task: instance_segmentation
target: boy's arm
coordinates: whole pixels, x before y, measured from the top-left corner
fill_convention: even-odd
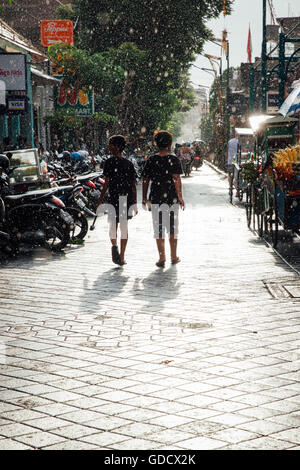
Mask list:
[[[133,196],[133,200],[135,205],[137,202],[137,190],[136,181],[135,178],[132,182]]]
[[[106,192],[109,185],[109,178],[107,177],[105,177],[105,181],[101,190],[100,196],[99,198],[98,205],[101,205],[103,200],[103,198]]]
[[[142,187],[142,204],[145,205],[146,205],[147,201],[147,197],[148,189],[150,181],[150,178],[143,178]]]
[[[182,208],[185,206],[184,201],[182,197],[182,186],[180,174],[174,174],[172,175],[176,191],[179,203]]]

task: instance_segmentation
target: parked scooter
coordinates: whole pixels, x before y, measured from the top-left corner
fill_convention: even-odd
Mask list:
[[[1,232],[7,235],[0,237],[9,243],[5,246],[10,253],[17,253],[20,249],[20,245],[33,246],[43,246],[53,251],[58,251],[65,247],[69,241],[70,236],[70,232],[73,228],[73,218],[64,210],[65,206],[63,202],[53,194],[53,190],[39,190],[31,191],[21,194],[12,194],[9,186],[7,173],[8,169],[7,163],[2,159],[7,157],[0,155],[0,166],[2,170],[0,181],[1,209]]]
[[[100,196],[100,192],[104,181],[101,178],[100,173],[96,172],[94,173],[90,173],[86,175],[82,175],[76,176],[76,181],[83,186],[83,190],[82,194],[86,197],[87,201],[87,206],[91,211],[95,213],[97,209],[98,203]]]
[[[73,242],[79,239],[83,240],[88,231],[88,223],[87,216],[95,217],[96,214],[89,209],[87,205],[88,201],[82,194],[83,188],[80,184],[76,184],[73,186],[59,186],[54,190],[54,194],[61,199],[64,203],[66,207],[66,211],[72,216],[74,222],[74,226],[70,233],[70,240]]]

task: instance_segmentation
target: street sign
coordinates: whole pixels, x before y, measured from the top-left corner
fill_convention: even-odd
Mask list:
[[[73,21],[69,20],[43,20],[41,23],[41,43],[45,48],[54,44],[65,44],[74,45],[74,32]]]

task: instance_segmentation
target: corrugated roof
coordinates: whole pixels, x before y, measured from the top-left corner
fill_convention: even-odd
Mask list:
[[[6,23],[0,18],[0,40],[6,44],[8,49],[14,49],[18,51],[22,50],[28,52],[37,58],[45,60],[47,56],[33,46],[30,41],[26,39],[21,35],[14,30]],[[5,45],[4,46],[6,49]]]

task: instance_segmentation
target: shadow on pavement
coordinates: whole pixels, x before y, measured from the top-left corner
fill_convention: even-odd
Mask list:
[[[150,273],[146,278],[136,278],[132,289],[131,294],[138,299],[146,303],[142,308],[149,309],[159,312],[169,301],[175,299],[179,294],[180,288],[182,284],[178,279],[177,265],[174,265],[165,270],[158,268]]]
[[[84,276],[83,283],[83,290],[84,292],[80,300],[81,304],[81,308],[90,310],[88,312],[94,312],[98,310],[101,303],[114,298],[118,296],[122,292],[126,285],[129,279],[129,276],[124,274],[124,271],[118,267],[102,272],[93,283],[90,288],[88,284],[88,279]]]
[[[41,249],[39,252],[38,249],[34,249],[25,254],[19,254],[15,257],[3,255],[0,256],[0,268],[7,269],[30,269],[34,267],[43,266],[55,260],[64,260],[66,255],[64,251],[58,252],[56,253]]]

